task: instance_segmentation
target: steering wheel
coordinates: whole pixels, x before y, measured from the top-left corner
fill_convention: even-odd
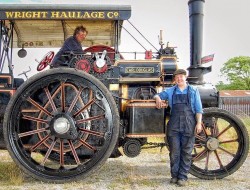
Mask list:
[[[53,51],[49,51],[43,58],[39,63],[37,67],[37,71],[41,71],[47,67],[51,62],[54,57],[54,53]]]

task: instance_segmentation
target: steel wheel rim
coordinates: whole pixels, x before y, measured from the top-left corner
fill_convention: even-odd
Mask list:
[[[110,145],[113,144],[114,120],[110,106],[104,92],[95,84],[86,79],[80,77],[76,75],[69,75],[68,73],[66,78],[63,73],[59,74],[53,74],[38,80],[23,90],[23,95],[16,99],[13,108],[16,111],[11,115],[8,140],[13,153],[20,163],[25,168],[36,175],[45,179],[67,180],[87,173],[91,170],[98,167],[98,163],[108,158],[105,152],[110,152]],[[51,120],[60,114],[69,112],[70,118],[73,118],[77,132],[79,138],[71,139],[66,135],[66,137],[51,132]],[[89,156],[84,155],[78,156],[78,149],[83,146],[86,149],[93,151],[93,155]],[[35,123],[35,127],[26,131],[22,129],[24,120]],[[26,140],[22,140],[30,136],[39,140],[28,146]],[[70,155],[75,164],[64,162],[64,155]],[[52,152],[58,153],[60,161],[49,158]],[[39,109],[38,113],[29,115],[27,109],[35,109]],[[37,101],[39,95],[46,95],[46,100],[42,102]],[[67,98],[65,91],[72,91],[72,98]],[[91,125],[94,123],[99,123],[104,126],[95,127]],[[89,98],[84,97],[84,91],[89,91]],[[98,143],[89,144],[90,139],[95,139]],[[59,96],[59,104],[55,100],[56,96]],[[39,148],[47,150],[41,154]],[[96,111],[91,110],[95,105]],[[83,104],[79,103],[81,98]],[[35,86],[40,86],[35,90]],[[66,79],[68,76],[71,79]],[[94,115],[90,112],[95,112]],[[49,117],[51,118],[48,123]]]
[[[209,127],[203,121],[203,130],[201,135],[196,135],[196,142],[194,146],[193,157],[193,162],[191,168],[191,173],[195,175],[197,174],[204,175],[204,178],[222,178],[233,173],[237,163],[242,159],[242,155],[245,150],[246,143],[243,137],[242,131],[240,127],[233,119],[224,113],[216,113],[218,114],[210,113],[205,113],[203,118],[209,118],[213,120],[213,128]],[[215,163],[211,161],[212,154],[214,153]]]

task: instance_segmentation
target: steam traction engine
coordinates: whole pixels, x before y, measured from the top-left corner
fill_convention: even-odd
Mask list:
[[[101,44],[84,49],[84,54],[76,54],[69,52],[66,56],[65,67],[40,72],[27,80],[20,86],[9,101],[4,115],[3,130],[5,141],[2,147],[6,146],[13,160],[28,174],[39,180],[55,182],[63,182],[81,179],[98,170],[110,156],[119,156],[119,147],[122,147],[125,155],[131,158],[139,155],[141,147],[145,145],[149,137],[165,137],[165,119],[170,114],[166,104],[165,109],[157,110],[152,96],[164,89],[172,86],[172,74],[177,69],[175,48],[163,47],[156,53],[157,59],[133,60],[124,60],[117,47],[113,48]],[[189,70],[189,83],[198,87],[200,92],[204,109],[203,122],[203,131],[196,136],[191,174],[200,178],[207,179],[223,178],[235,172],[243,163],[247,157],[249,142],[245,126],[236,116],[224,110],[218,109],[218,93],[214,87],[204,83],[202,76],[211,69],[204,67],[200,64],[202,45],[202,28],[203,6],[204,0],[189,0],[189,7],[190,11],[191,63]],[[51,60],[51,54],[47,54],[38,66],[38,70],[42,70]],[[117,36],[119,35],[119,21],[115,21]]]

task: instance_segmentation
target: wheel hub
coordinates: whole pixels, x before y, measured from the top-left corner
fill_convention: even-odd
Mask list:
[[[206,144],[208,149],[214,151],[212,150],[216,150],[219,146],[219,142],[218,139],[214,138],[210,138],[210,140],[209,138]]]
[[[82,59],[84,60],[79,60],[76,64],[75,66],[77,69],[85,71],[85,72],[89,73],[91,68],[90,63],[87,59]]]
[[[53,128],[54,128],[55,132],[59,134],[63,134],[69,131],[70,127],[70,122],[68,121],[69,120],[63,117],[61,117],[55,120]]]
[[[74,122],[73,118],[66,114],[62,113],[56,115],[54,115],[56,116],[52,119],[50,124],[51,134],[55,136],[56,137],[63,139],[69,139],[73,140],[77,138],[78,136],[77,130]]]
[[[129,157],[135,157],[139,155],[141,150],[141,145],[139,141],[140,140],[134,139],[129,139],[124,143],[123,148],[124,154]]]

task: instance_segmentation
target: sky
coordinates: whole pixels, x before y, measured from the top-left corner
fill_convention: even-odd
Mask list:
[[[44,0],[0,0],[0,7],[2,3],[18,3],[29,4],[44,3],[48,4],[52,3],[75,4],[116,4],[131,5],[132,11],[130,21],[155,47],[160,48],[158,37],[161,29],[163,31],[163,41],[166,45],[169,41],[169,45],[176,47],[176,51],[178,58],[178,64],[180,68],[188,69],[190,62],[189,24],[188,0],[105,0]],[[204,80],[209,83],[216,84],[220,81],[226,82],[225,78],[221,77],[220,70],[225,62],[234,57],[239,56],[250,56],[250,29],[249,14],[250,0],[244,0],[237,1],[233,0],[206,0],[204,5],[203,34],[203,47],[202,56],[215,54],[213,62],[208,63],[207,65],[212,65],[212,72],[205,75]],[[40,60],[49,50],[29,50],[27,56],[21,59],[15,54],[12,59],[15,64],[14,73],[16,76],[31,67],[32,71],[27,75],[30,76],[36,72],[37,63],[35,59]],[[144,51],[144,49],[124,31],[122,31],[120,51]],[[126,21],[123,26],[128,29],[130,33],[137,37],[146,48],[154,50],[154,48],[140,38],[138,34],[135,30],[130,30],[132,27]]]

